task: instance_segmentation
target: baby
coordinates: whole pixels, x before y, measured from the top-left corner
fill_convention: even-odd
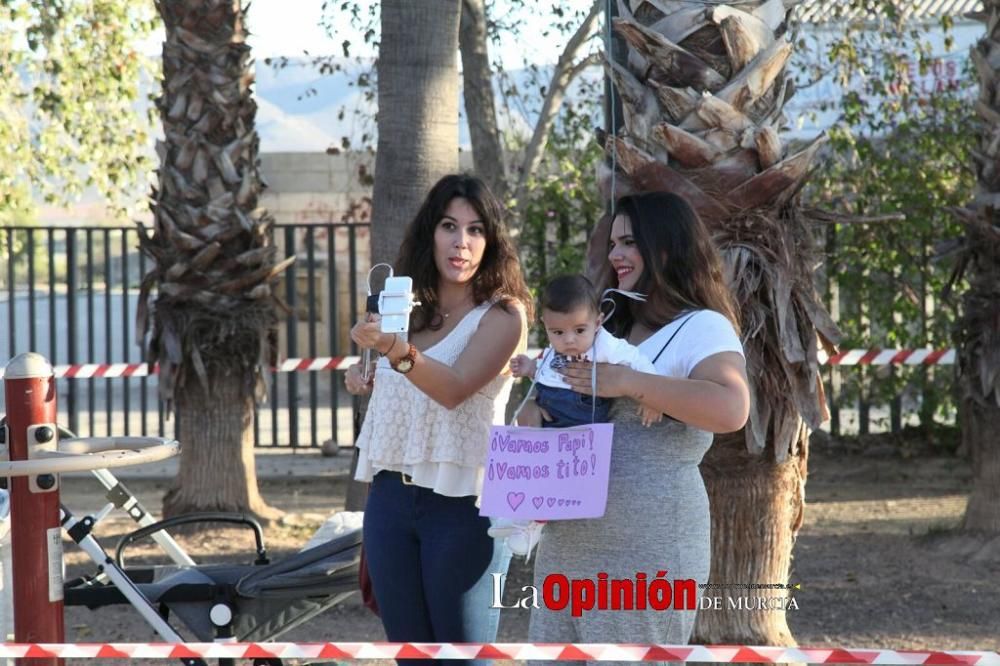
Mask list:
[[[612,399],[574,393],[558,372],[571,361],[592,361],[626,365],[642,372],[655,373],[653,365],[636,347],[612,335],[601,326],[603,318],[600,309],[600,295],[590,281],[582,275],[568,275],[555,278],[544,287],[541,299],[541,316],[550,344],[537,362],[525,355],[515,356],[510,365],[512,373],[518,377],[535,378],[536,402],[543,412],[542,428],[564,428],[608,421]],[[536,521],[514,521],[501,518],[488,532],[495,537],[505,537],[513,553],[528,556],[539,539],[543,523]],[[662,419],[662,415],[640,406],[643,423],[647,426]]]

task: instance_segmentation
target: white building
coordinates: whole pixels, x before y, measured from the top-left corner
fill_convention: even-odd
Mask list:
[[[851,8],[850,0],[805,0],[794,11],[799,24],[796,38],[805,41],[805,48],[798,46],[792,60],[792,69],[800,86],[785,108],[790,127],[788,133],[797,138],[811,138],[837,121],[839,102],[846,91],[837,82],[829,57],[829,47],[835,41],[843,39],[845,31],[854,39],[876,39],[881,18]],[[919,30],[923,41],[928,44],[934,61],[930,69],[921,75],[914,57],[909,68],[909,76],[913,87],[922,97],[959,86],[968,60],[970,49],[985,32],[985,24],[967,16],[971,13],[982,11],[981,0],[905,0],[901,12],[906,22]],[[862,90],[863,82],[859,77],[852,81],[851,90]],[[812,72],[827,69],[827,74],[816,82]],[[950,31],[943,28],[945,17],[953,23]],[[871,66],[876,67],[880,64],[874,61]]]

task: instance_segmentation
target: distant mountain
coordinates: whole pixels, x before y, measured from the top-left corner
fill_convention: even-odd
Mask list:
[[[342,137],[348,137],[353,147],[361,146],[364,133],[370,134],[374,145],[376,104],[364,101],[364,92],[352,84],[358,73],[368,66],[346,61],[340,63],[346,71],[323,75],[305,58],[288,58],[284,67],[278,68],[261,62],[257,63],[255,94],[259,109],[257,120],[262,152],[322,151],[331,146],[340,146]],[[536,115],[533,110],[515,107],[511,109],[513,116],[500,128],[505,131],[515,130],[521,133],[529,132],[535,121]],[[460,89],[459,108],[460,112],[459,145],[467,149],[471,143],[464,111],[464,103]],[[515,86],[522,91],[530,90],[530,74],[525,70],[507,72]],[[602,76],[601,69],[594,67],[584,75],[592,78]],[[572,101],[574,96],[572,89],[566,99]],[[499,101],[501,92],[498,87],[496,93]],[[343,118],[339,112],[344,109]]]
[[[256,125],[261,141],[261,152],[322,152],[332,145],[339,144],[338,129],[335,124],[323,122],[324,117],[331,114],[320,114],[315,122],[310,118],[295,115],[286,111],[275,104],[269,99],[259,95],[256,100],[258,107]]]
[[[340,146],[342,136],[347,136],[356,144],[360,144],[363,131],[358,131],[359,120],[351,113],[353,109],[364,110],[369,118],[374,118],[375,106],[364,101],[364,95],[357,87],[350,85],[352,78],[349,73],[359,71],[360,66],[345,63],[345,67],[352,67],[348,74],[340,73],[329,75],[320,74],[311,63],[303,59],[289,59],[285,67],[277,68],[258,61],[256,68],[256,100],[258,105],[257,126],[262,152],[322,152],[332,145]],[[338,116],[341,108],[346,109],[342,119]]]
[[[323,75],[308,59],[290,57],[280,69],[258,61],[255,93],[259,109],[257,120],[262,152],[306,152],[323,151],[332,146],[340,147],[343,137],[347,137],[352,147],[364,145],[363,134],[371,135],[369,143],[375,144],[375,102],[365,102],[363,91],[352,85],[358,73],[371,66],[345,60],[339,63],[346,71]],[[842,93],[830,74],[818,84],[800,91],[786,108],[788,119],[787,135],[796,138],[810,138],[835,122],[839,109],[833,108],[823,111],[821,107],[837,101]],[[529,135],[537,117],[534,109],[525,109],[519,101],[511,99],[508,107],[513,117],[499,118],[503,131],[513,131],[523,135]],[[531,90],[530,73],[526,70],[507,71],[510,82],[523,93]],[[460,89],[459,109],[460,113],[459,144],[469,150],[470,138]],[[594,66],[583,75],[592,83],[604,75],[602,70]],[[792,74],[802,74],[804,59],[799,57],[792,64]],[[565,98],[572,103],[581,93],[574,87]],[[499,84],[495,83],[498,106],[504,104]],[[540,107],[541,98],[533,106]],[[599,122],[600,111],[594,122]]]

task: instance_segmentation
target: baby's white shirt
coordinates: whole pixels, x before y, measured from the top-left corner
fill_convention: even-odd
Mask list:
[[[589,351],[580,357],[572,359],[557,353],[551,346],[545,349],[536,371],[535,376],[537,383],[556,388],[571,388],[557,371],[567,362],[571,360],[603,362],[628,366],[638,371],[655,374],[656,370],[650,360],[635,346],[620,338],[614,336],[603,328],[599,328],[596,334],[594,343]]]

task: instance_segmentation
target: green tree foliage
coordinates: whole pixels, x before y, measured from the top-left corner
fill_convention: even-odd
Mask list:
[[[591,103],[585,100],[582,104],[566,104],[559,121],[550,135],[542,170],[528,180],[527,201],[523,213],[523,223],[519,240],[524,258],[527,282],[535,291],[550,278],[563,273],[582,272],[585,266],[587,241],[593,226],[604,210],[604,202],[594,183],[596,167],[603,156],[602,148],[592,140],[594,113]]]
[[[91,186],[108,201],[109,209],[120,215],[145,196],[153,117],[140,110],[140,80],[154,71],[152,63],[137,50],[155,24],[154,4],[145,0],[0,0],[0,222],[31,220],[34,200],[67,204]]]
[[[525,178],[525,201],[516,202],[516,219],[512,219],[529,285],[536,292],[552,275],[584,270],[586,247],[590,232],[605,208],[595,184],[595,171],[603,153],[595,138],[595,128],[602,124],[603,79],[597,66],[603,47],[604,31],[586,35],[574,59],[576,66],[568,91],[549,132],[541,163]],[[496,93],[496,107],[503,133],[500,140],[512,165],[507,174],[514,185],[525,166],[521,162],[533,132],[524,119],[538,119],[544,112],[544,102],[555,68],[534,63],[531,49],[522,49],[520,61],[503,63],[504,43],[530,37],[555,41],[562,49],[577,32],[595,3],[590,0],[574,0],[570,2],[536,3],[523,0],[488,0],[486,4],[489,49]],[[327,151],[372,150],[375,138],[373,108],[377,86],[374,63],[358,53],[377,50],[379,43],[378,4],[372,0],[346,0],[325,4],[324,27],[339,50],[336,56],[309,56],[309,65],[324,75],[343,76],[362,93],[359,107],[338,109],[339,118],[352,117],[354,127],[359,129],[360,145],[355,145],[346,137]],[[294,65],[287,57],[266,60],[267,65],[280,69]],[[349,35],[361,35],[365,44],[352,43]],[[539,340],[544,344],[544,330],[538,325]],[[315,95],[315,90],[305,89],[301,97]],[[371,175],[360,172],[362,183]],[[506,67],[519,68],[517,75]],[[541,34],[532,34],[542,26]]]
[[[499,124],[504,130],[501,140],[510,163],[509,178],[516,183],[523,168],[520,161],[534,129],[527,124],[536,122],[544,110],[544,99],[552,82],[553,66],[540,66],[532,60],[538,55],[531,49],[520,49],[520,58],[505,64],[502,54],[511,52],[510,43],[535,38],[545,39],[564,48],[572,39],[594,5],[593,0],[574,0],[567,2],[537,3],[524,0],[486,0],[487,33]],[[361,103],[355,108],[341,107],[337,112],[340,118],[351,117],[353,126],[360,137],[360,145],[343,136],[339,145],[330,147],[329,152],[348,150],[372,150],[375,139],[373,111],[377,81],[373,60],[358,54],[377,50],[379,44],[378,3],[373,0],[346,0],[325,3],[323,25],[338,50],[335,56],[309,56],[309,64],[322,74],[345,77],[349,84],[361,91]],[[602,48],[601,34],[587,34],[573,62],[578,65],[570,79],[576,89],[566,106],[576,105],[571,111],[560,107],[557,124],[578,122],[569,118],[572,114],[599,117],[603,89],[597,66]],[[575,141],[580,149],[592,138],[593,122],[584,137],[575,129],[554,130]],[[279,69],[294,65],[288,58],[273,58],[264,62]],[[301,97],[313,96],[316,90],[304,89]],[[505,67],[515,67],[520,71],[516,77]],[[359,34],[364,44],[351,42]],[[591,75],[579,76],[589,66]],[[368,174],[359,174],[363,183]],[[542,26],[541,34],[533,34]]]
[[[844,32],[828,46],[829,61],[843,94],[839,102],[840,121],[830,130],[830,152],[810,186],[811,204],[853,217],[880,221],[835,224],[823,230],[827,252],[826,283],[818,286],[831,297],[831,310],[845,336],[843,348],[881,347],[890,348],[948,347],[956,310],[939,299],[952,267],[935,260],[935,244],[960,232],[949,206],[961,206],[971,198],[974,182],[969,153],[974,136],[966,114],[975,82],[951,49],[950,18],[946,17],[937,25],[908,23],[901,18],[900,5],[890,0],[868,0],[843,6],[860,14],[853,20],[844,22]],[[857,369],[843,375],[845,396],[882,404],[901,394],[922,395],[919,412],[923,426],[953,408],[951,371],[900,367],[873,372]],[[936,51],[927,34],[936,28],[945,32],[944,52]]]

